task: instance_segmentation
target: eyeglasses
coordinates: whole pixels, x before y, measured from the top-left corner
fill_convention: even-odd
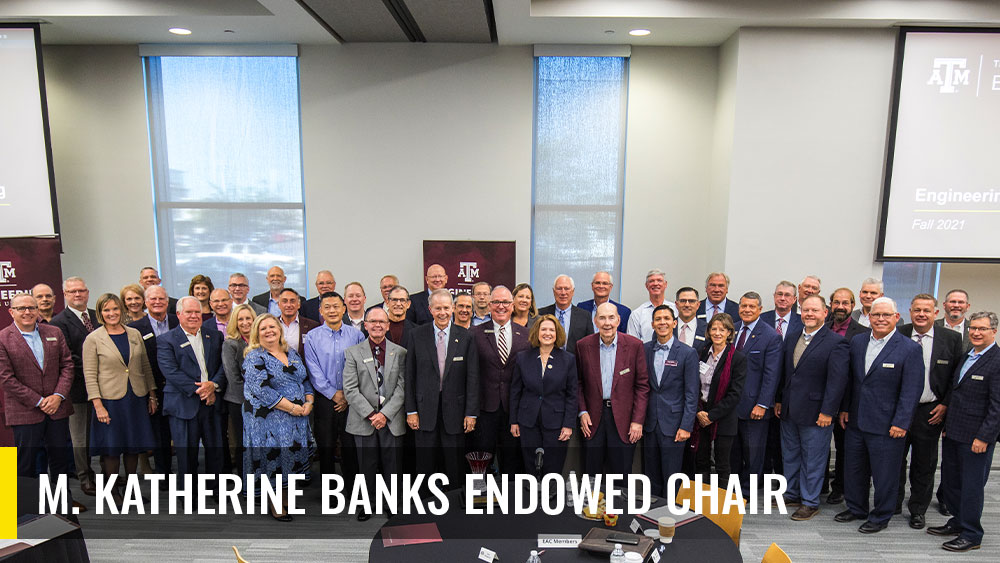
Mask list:
[[[970,333],[973,332],[989,332],[994,330],[996,330],[988,326],[984,327],[974,326],[969,326],[968,329]]]
[[[407,298],[389,298],[388,301],[395,303],[404,303],[410,300]]]
[[[77,294],[88,293],[90,289],[76,289],[74,290],[65,290],[64,293],[71,294]]]
[[[697,303],[700,301],[696,299],[678,299],[677,298],[676,303],[687,304],[692,304]]]
[[[377,325],[386,325],[390,323],[388,321],[378,320],[365,320],[366,324]]]
[[[9,308],[12,310],[18,312],[35,312],[38,308],[35,306],[15,306]]]
[[[894,317],[897,313],[870,313],[868,318],[877,319],[888,319]]]
[[[249,288],[249,284],[230,283],[229,286],[231,288]]]
[[[490,302],[490,303],[495,306],[502,307],[508,307],[512,305],[513,301],[508,300],[502,301],[498,300],[494,300]]]

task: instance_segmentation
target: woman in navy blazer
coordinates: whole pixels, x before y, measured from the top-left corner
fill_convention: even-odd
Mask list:
[[[732,343],[735,332],[734,324],[731,316],[725,313],[716,313],[709,322],[706,331],[711,343],[703,349],[700,355],[701,362],[699,406],[696,415],[698,427],[690,442],[695,450],[696,471],[707,476],[711,471],[712,450],[714,449],[715,471],[719,476],[720,487],[726,485],[730,472],[730,454],[738,423],[737,407],[741,397],[745,381],[747,364],[745,355],[735,349]]]
[[[549,473],[561,473],[567,454],[567,447],[577,415],[577,369],[574,355],[562,349],[567,337],[554,315],[544,315],[537,318],[529,334],[530,348],[517,354],[511,383],[510,408],[511,435],[520,438],[525,467],[539,477]],[[537,448],[543,448],[544,454],[540,475],[535,469]]]

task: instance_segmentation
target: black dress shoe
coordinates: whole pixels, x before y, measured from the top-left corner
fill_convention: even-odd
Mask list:
[[[946,524],[945,525],[932,527],[927,528],[927,533],[932,535],[939,536],[945,536],[958,535],[962,532],[959,528],[954,528]]]
[[[88,479],[85,479],[80,482],[81,489],[83,493],[89,496],[96,496],[96,488],[93,481]]]
[[[951,514],[946,505],[942,503],[938,503],[938,512],[943,516],[949,517],[952,515]]]
[[[943,549],[954,552],[963,552],[980,548],[980,544],[977,544],[968,539],[959,537],[942,544]]]
[[[835,521],[842,523],[846,523],[860,519],[861,517],[856,515],[849,510],[844,511],[839,513],[834,517]]]
[[[869,534],[875,533],[881,531],[887,527],[887,523],[876,523],[869,521],[867,521],[859,527],[858,531],[862,533]]]
[[[839,504],[844,502],[844,497],[842,493],[837,492],[833,492],[828,496],[827,501],[826,499],[827,504]]]
[[[909,520],[909,526],[914,529],[923,529],[926,523],[924,514],[911,514]]]
[[[371,518],[371,514],[362,511],[362,512],[357,513],[356,517],[357,521],[362,522],[369,520]]]

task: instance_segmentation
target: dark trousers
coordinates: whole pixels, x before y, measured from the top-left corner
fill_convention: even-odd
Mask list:
[[[568,450],[568,441],[559,441],[558,438],[562,428],[546,429],[539,422],[534,426],[520,425],[521,438],[519,455],[522,459],[520,472],[527,472],[540,478],[546,474],[555,473],[562,473]],[[544,451],[540,473],[536,471],[536,463],[537,457],[535,451],[541,447]]]
[[[713,443],[711,433],[712,427],[697,430],[700,432],[698,447],[695,454],[695,471],[702,474],[707,481],[707,476],[712,473],[713,452],[715,469],[714,473],[718,475],[720,487],[726,486],[731,472],[730,456],[733,448],[734,436],[727,436],[717,435]]]
[[[237,475],[243,475],[246,473],[243,465],[244,447],[244,443],[243,436],[244,432],[243,413],[243,403],[238,404],[230,402],[226,402],[226,406],[228,414],[228,419],[232,426],[233,434],[230,438],[231,443],[235,443],[236,457],[232,462],[232,466],[237,469]],[[231,454],[228,446],[224,452],[227,457]]]
[[[49,474],[54,478],[59,475],[69,473],[71,464],[72,452],[69,446],[70,440],[69,424],[67,418],[53,420],[49,416],[45,416],[44,420],[36,424],[15,425],[11,427],[14,435],[14,444],[17,449],[17,475],[21,477],[37,477],[39,468],[37,462],[39,451],[43,450],[47,453]]]
[[[750,496],[750,480],[749,475],[754,474],[760,475],[763,471],[764,458],[770,421],[769,419],[756,420],[750,419],[740,419],[738,423],[738,430],[736,439],[733,444],[733,451],[730,458],[730,462],[733,469],[740,477],[742,491],[745,496]]]
[[[375,498],[376,490],[376,475],[380,473],[388,484],[392,475],[398,474],[400,469],[399,461],[401,438],[394,436],[387,425],[367,436],[355,435],[353,437],[360,473],[364,475],[372,507],[376,506]]]
[[[183,419],[173,416],[168,417],[171,434],[177,451],[177,471],[178,475],[190,474],[195,476],[198,472],[198,453],[199,443],[203,444],[205,451],[205,474],[218,474],[222,471],[223,459],[221,426],[223,420],[215,406],[208,406],[202,403],[196,415],[190,419]]]
[[[686,442],[674,442],[675,434],[665,435],[658,428],[644,434],[643,444],[644,473],[649,477],[651,484],[651,493],[656,496],[664,496],[669,478],[675,473],[681,472],[682,464]]]
[[[904,454],[899,474],[899,486],[896,507],[901,508],[904,500],[907,475],[906,453],[910,452],[909,474],[910,484],[910,496],[908,508],[910,514],[925,514],[933,495],[935,473],[938,463],[939,438],[944,424],[933,425],[929,424],[930,411],[940,403],[933,402],[918,405],[905,439]]]
[[[782,474],[784,466],[782,454],[783,448],[781,427],[782,421],[778,417],[772,416],[769,420],[768,431],[762,472],[765,474]]]
[[[172,459],[173,455],[172,450],[169,417],[163,415],[161,406],[150,418],[154,435],[157,442],[153,451],[153,456],[157,473],[165,475],[170,473],[172,469]],[[158,393],[158,403],[162,406],[162,393]]]
[[[833,433],[835,452],[833,456],[834,460],[834,469],[831,475],[829,468],[829,453],[827,464],[827,478],[831,478],[830,489],[830,494],[843,494],[844,490],[844,475],[845,459],[844,455],[845,441],[845,429],[840,426],[838,417],[835,417],[833,424],[834,428]]]
[[[590,475],[604,473],[604,462],[607,461],[608,472],[615,474],[624,474],[631,473],[635,444],[623,442],[619,434],[613,417],[612,408],[605,401],[600,422],[592,431],[591,439],[584,439],[584,472]]]
[[[471,450],[493,453],[496,464],[501,474],[511,474],[523,472],[525,466],[522,459],[520,439],[514,437],[510,432],[509,415],[502,407],[493,412],[481,411],[477,419],[475,429],[471,437]]]
[[[976,454],[971,451],[971,443],[962,443],[946,438],[942,441],[942,476],[941,483],[945,501],[952,515],[947,523],[950,527],[962,530],[960,537],[971,541],[977,545],[981,543],[984,533],[981,523],[984,500],[984,491],[988,478],[996,443],[992,442],[987,445],[987,449],[984,453]]]
[[[335,453],[338,439],[340,443],[341,474],[345,482],[345,487],[352,487],[358,471],[357,455],[355,451],[355,440],[345,431],[348,409],[338,413],[334,407],[335,403],[321,394],[316,392],[314,408],[314,435],[317,445],[317,449],[321,472],[325,474],[335,473]]]
[[[442,415],[443,409],[439,408],[435,425],[433,430],[423,430],[430,425],[425,421],[421,421],[421,428],[415,432],[416,462],[416,471],[429,477],[431,473],[444,472],[448,478],[449,482],[447,488],[452,489],[460,488],[464,483],[464,476],[467,465],[465,461],[465,433],[451,434],[446,431]],[[439,399],[439,407],[444,403]]]
[[[845,433],[845,474],[844,491],[847,508],[856,516],[867,517],[870,522],[878,524],[887,523],[891,518],[894,512],[899,484],[899,469],[904,453],[904,438],[891,438],[888,433],[878,434],[863,432],[849,426]],[[869,482],[874,486],[874,505],[869,512]]]

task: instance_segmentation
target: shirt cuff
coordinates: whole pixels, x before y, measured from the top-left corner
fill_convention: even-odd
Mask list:
[[[769,407],[765,405],[759,403],[755,406],[758,406],[765,409],[768,409]]]
[[[406,412],[407,416],[412,415],[419,414],[415,411],[413,412]]]
[[[589,414],[587,410],[583,410],[578,413],[578,418],[584,414]]]
[[[44,399],[45,398],[40,398],[38,402],[37,402],[35,406],[36,408],[40,406]]]
[[[66,398],[65,396],[60,393],[57,392],[53,394],[58,396],[63,400],[67,399]]]

